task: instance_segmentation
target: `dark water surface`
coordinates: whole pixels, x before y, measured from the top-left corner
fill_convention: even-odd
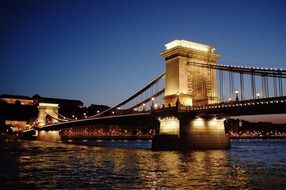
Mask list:
[[[286,140],[234,140],[231,142],[232,148],[228,150],[192,151],[187,152],[173,151],[150,151],[151,141],[92,141],[62,142],[26,141],[0,141],[0,188],[3,189],[286,189]]]

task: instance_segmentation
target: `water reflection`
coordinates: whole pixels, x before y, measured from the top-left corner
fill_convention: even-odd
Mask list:
[[[186,152],[172,151],[164,152],[147,149],[129,148],[119,148],[110,146],[104,147],[92,146],[85,141],[86,145],[32,141],[13,141],[11,142],[1,142],[1,149],[0,162],[3,163],[0,167],[0,185],[6,189],[110,189],[212,189],[261,189],[274,187],[278,188],[286,185],[285,176],[286,153],[284,147],[276,146],[275,150],[280,152],[279,156],[285,156],[279,158],[267,157],[261,160],[259,152],[249,154],[248,151],[256,152],[257,149],[266,154],[271,143],[262,144],[255,145],[247,142],[240,144],[236,142],[232,144],[232,150],[196,151]],[[147,141],[141,141],[140,147],[144,146],[149,147],[151,142]],[[269,183],[269,179],[276,180],[274,184]],[[109,141],[110,144],[116,142]],[[269,184],[264,184],[265,180]],[[124,142],[128,144],[133,142]]]

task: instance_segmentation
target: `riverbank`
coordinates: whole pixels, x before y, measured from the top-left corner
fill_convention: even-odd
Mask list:
[[[286,136],[229,136],[230,139],[286,139]]]
[[[83,137],[78,136],[74,137],[70,136],[69,137],[65,136],[63,136],[62,135],[61,140],[152,140],[152,137],[150,136],[105,136]],[[229,136],[230,139],[286,139],[286,136]],[[34,140],[37,138],[27,138],[23,136],[7,135],[0,135],[0,140],[16,140],[21,139],[30,140]]]

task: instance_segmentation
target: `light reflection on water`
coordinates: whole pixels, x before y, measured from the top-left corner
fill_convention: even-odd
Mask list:
[[[196,151],[183,152],[177,151],[150,151],[151,141],[83,141],[61,142],[56,143],[39,141],[1,141],[0,170],[0,185],[1,189],[163,189],[257,189],[280,189],[285,188],[286,182],[286,140],[237,140],[232,142],[232,148],[228,150]]]

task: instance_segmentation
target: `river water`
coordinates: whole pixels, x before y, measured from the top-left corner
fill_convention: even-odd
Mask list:
[[[286,189],[286,140],[231,140],[232,149],[227,150],[191,151],[186,152],[176,151],[151,151],[151,141],[132,141],[89,141],[55,142],[33,141],[0,141],[0,188],[3,189]]]

